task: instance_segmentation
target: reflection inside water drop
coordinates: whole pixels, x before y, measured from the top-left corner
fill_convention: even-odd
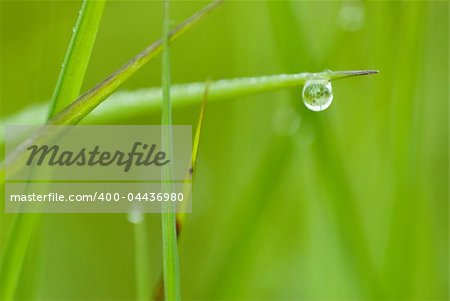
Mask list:
[[[333,99],[332,88],[330,81],[325,79],[316,79],[314,80],[308,80],[305,84],[303,88],[302,95],[305,106],[309,109],[313,111],[322,111],[328,108],[331,104]]]

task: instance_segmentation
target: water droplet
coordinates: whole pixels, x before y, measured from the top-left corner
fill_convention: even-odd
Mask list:
[[[75,32],[76,28],[74,27],[73,26],[72,31]]]
[[[333,98],[332,87],[330,81],[326,79],[315,79],[313,80],[308,80],[305,84],[303,88],[302,95],[305,106],[309,109],[313,111],[322,111],[326,109],[331,105]]]

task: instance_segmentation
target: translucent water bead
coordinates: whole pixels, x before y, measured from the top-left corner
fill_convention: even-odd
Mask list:
[[[325,79],[315,79],[313,80],[308,80],[305,84],[303,88],[302,94],[303,102],[307,108],[313,111],[322,111],[328,108],[331,104],[333,99],[332,86],[329,80]]]

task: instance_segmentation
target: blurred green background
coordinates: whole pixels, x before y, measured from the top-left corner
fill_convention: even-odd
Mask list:
[[[180,243],[181,284],[183,300],[449,300],[448,159],[449,39],[449,2],[444,1],[231,1],[226,3],[171,46],[172,82],[179,83],[258,75],[320,71],[324,70],[379,69],[381,74],[333,82],[334,102],[328,110],[319,113],[306,110],[301,99],[301,87],[209,104],[206,112],[194,190],[193,213],[189,215]],[[16,300],[132,300],[136,298],[133,226],[123,214],[45,214],[36,228],[21,271]],[[81,3],[77,1],[1,1],[1,118],[51,97]],[[162,5],[160,1],[108,1],[85,80],[83,92],[97,83],[161,35]],[[161,274],[161,231],[159,215],[146,215],[150,254],[148,267],[152,288]],[[123,86],[126,90],[160,85],[161,62],[155,59]],[[205,5],[202,1],[172,1],[172,17],[175,25]],[[174,110],[174,123],[196,125],[199,107]],[[141,116],[109,122],[120,124],[160,124],[160,114],[143,112]],[[1,212],[0,246],[3,255],[13,215]]]

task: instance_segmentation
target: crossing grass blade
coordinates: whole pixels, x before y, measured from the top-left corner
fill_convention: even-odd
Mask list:
[[[79,12],[79,17],[73,30],[73,34],[69,45],[66,54],[54,92],[51,103],[49,118],[53,116],[60,111],[79,95],[83,81],[90,58],[105,4],[105,0],[90,1],[84,0],[81,8]]]

